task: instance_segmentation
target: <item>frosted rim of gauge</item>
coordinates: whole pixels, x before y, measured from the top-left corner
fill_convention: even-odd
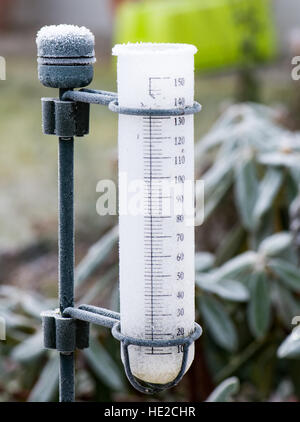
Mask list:
[[[128,43],[126,44],[118,44],[114,46],[112,50],[112,54],[116,56],[127,55],[167,55],[190,54],[196,54],[197,49],[194,45],[181,43]]]

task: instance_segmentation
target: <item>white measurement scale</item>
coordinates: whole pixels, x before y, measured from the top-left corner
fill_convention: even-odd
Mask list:
[[[120,273],[120,294],[121,332],[128,336],[151,340],[166,340],[189,335],[194,327],[194,237],[193,215],[194,147],[193,115],[175,116],[133,116],[120,114],[119,119],[119,141]],[[112,53],[118,57],[118,99],[120,107],[164,109],[192,106],[194,101],[194,56],[196,47],[183,44],[141,44],[116,45]],[[166,348],[129,346],[131,372],[142,381],[159,384],[171,382],[179,372],[183,355],[181,346]],[[188,368],[194,358],[194,345],[189,348]]]

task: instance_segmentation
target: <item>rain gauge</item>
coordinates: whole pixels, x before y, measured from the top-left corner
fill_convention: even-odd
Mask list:
[[[197,50],[193,45],[140,43],[114,46],[113,54],[117,56],[118,102],[120,108],[156,110],[152,115],[119,115],[119,166],[120,298],[121,333],[127,336],[149,340],[165,340],[188,336],[194,329],[194,229],[193,218],[194,200],[193,186],[194,178],[194,115],[160,115],[159,110],[183,108],[194,104],[194,55]],[[173,381],[181,368],[183,349],[182,344],[166,348],[133,346],[129,346],[129,359],[132,374],[142,381],[155,384],[165,384]],[[143,187],[138,207],[130,206],[130,191]],[[194,343],[189,348],[187,368],[191,365],[194,355]],[[126,194],[125,183],[128,187]]]
[[[94,37],[89,30],[70,25],[43,27],[37,37],[39,80],[47,87],[59,88],[59,98],[42,98],[43,133],[59,137],[59,295],[60,309],[46,311],[42,313],[45,348],[58,350],[60,357],[60,401],[75,401],[74,372],[74,350],[89,347],[89,327],[91,323],[110,328],[113,336],[121,342],[121,354],[126,374],[130,382],[138,391],[148,394],[159,392],[177,384],[191,364],[194,356],[194,342],[202,333],[201,327],[195,322],[194,301],[194,148],[193,115],[202,108],[194,99],[194,46],[185,44],[155,44],[147,43],[116,45],[113,50],[118,62],[118,93],[83,88],[93,80]],[[119,195],[120,313],[86,304],[74,307],[74,168],[74,138],[88,135],[90,104],[102,105],[119,114]]]

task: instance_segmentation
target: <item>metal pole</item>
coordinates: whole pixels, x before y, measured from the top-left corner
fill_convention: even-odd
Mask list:
[[[64,92],[89,85],[93,78],[93,63],[95,62],[94,39],[93,35],[87,28],[70,25],[52,25],[41,28],[36,37],[38,60],[38,74],[40,82],[45,86],[53,88],[59,88],[59,102],[54,99],[43,99],[43,133],[59,136],[58,190],[59,206],[59,272],[58,276],[59,282],[59,304],[61,313],[65,308],[74,306],[74,136],[83,136],[88,133],[88,125],[89,111],[88,107],[76,106],[71,102],[64,102],[62,97]],[[60,401],[74,401],[74,353],[60,352],[60,368],[59,379]],[[71,347],[65,350],[73,350]]]
[[[74,138],[59,138],[58,169],[58,178],[59,224],[59,239],[58,243],[59,255],[59,295],[60,311],[63,312],[65,308],[74,306]],[[74,352],[68,354],[60,353],[59,393],[60,402],[73,402],[75,399],[74,376]],[[65,90],[60,89],[60,99]]]

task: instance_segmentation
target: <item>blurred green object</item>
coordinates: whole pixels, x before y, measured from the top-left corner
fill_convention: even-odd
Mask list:
[[[136,42],[159,42],[188,43],[196,45],[199,51],[195,58],[196,68],[202,70],[249,66],[253,63],[264,62],[274,58],[276,51],[275,34],[272,19],[270,0],[149,0],[142,0],[138,2],[126,2],[118,9],[115,36],[115,41],[119,43]]]

